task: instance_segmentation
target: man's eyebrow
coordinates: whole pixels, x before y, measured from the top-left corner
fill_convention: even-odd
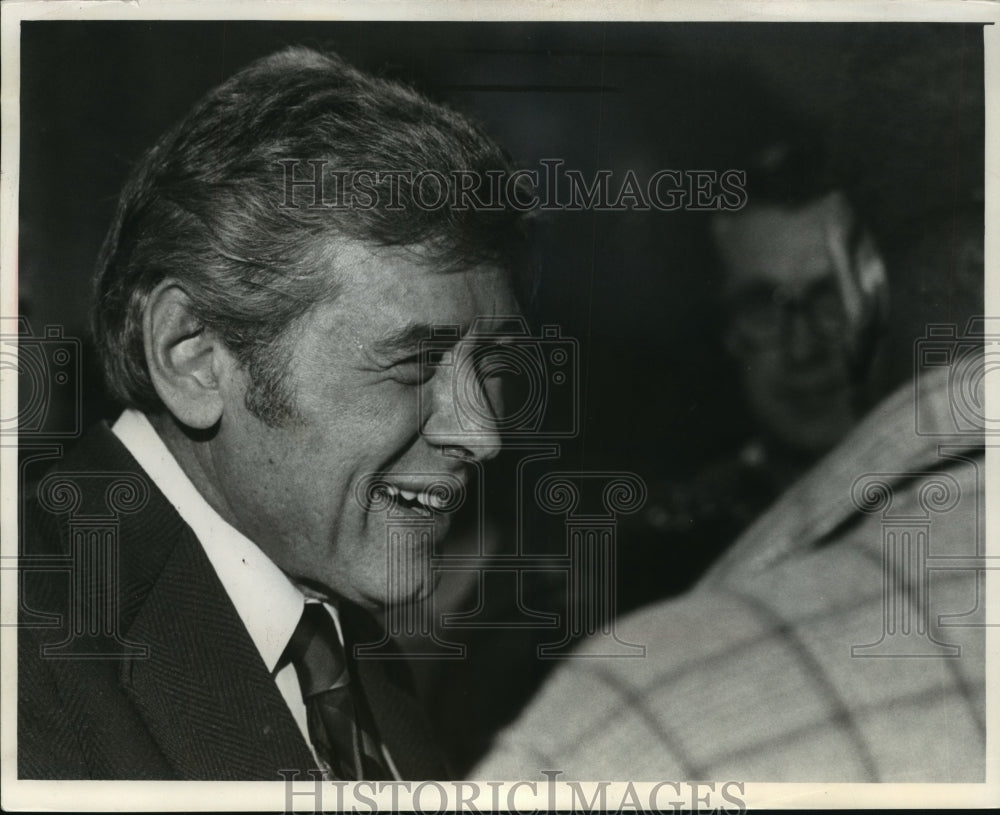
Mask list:
[[[415,350],[421,341],[431,338],[434,326],[427,323],[410,323],[401,329],[373,343],[372,348],[377,354],[392,355]],[[458,340],[457,334],[454,340]]]
[[[421,323],[410,323],[398,331],[394,332],[371,344],[371,350],[378,354],[391,357],[414,352],[419,348],[420,343],[433,338],[436,346],[453,345],[462,340],[470,337],[467,326]],[[476,339],[497,345],[504,345],[514,340],[522,338],[521,333],[491,332],[480,336],[476,334]]]

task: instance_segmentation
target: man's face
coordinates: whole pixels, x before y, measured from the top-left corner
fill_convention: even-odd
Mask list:
[[[472,340],[464,335],[476,316],[516,314],[517,308],[506,274],[492,267],[453,273],[439,272],[406,250],[372,249],[352,242],[338,251],[336,278],[339,292],[333,301],[320,304],[292,329],[289,380],[299,417],[278,428],[269,427],[245,410],[241,392],[229,392],[213,453],[214,482],[229,519],[300,585],[373,608],[387,603],[387,512],[371,506],[385,495],[364,497],[366,478],[378,473],[400,494],[390,502],[394,525],[431,527],[438,540],[448,531],[449,517],[425,498],[436,473],[468,481],[474,462],[494,456],[500,447],[495,428],[483,422],[476,436],[459,426],[456,413],[454,372],[458,365],[430,368],[420,365],[419,343],[436,324],[461,325],[464,336],[454,348],[455,358],[469,351]],[[424,595],[432,591],[427,567],[432,545],[425,537],[407,540],[404,533],[399,554],[414,582],[410,595]],[[470,384],[481,389],[481,403],[499,406],[496,381]],[[470,382],[457,390],[467,393]]]
[[[793,450],[813,454],[829,448],[841,439],[855,422],[854,383],[849,363],[848,345],[851,339],[844,301],[845,274],[838,275],[830,240],[845,242],[850,231],[842,221],[850,215],[833,195],[794,209],[762,205],[752,206],[736,214],[719,216],[713,226],[726,271],[725,294],[731,311],[727,344],[741,365],[744,390],[755,418],[767,434]],[[841,257],[852,257],[851,248],[843,245]]]

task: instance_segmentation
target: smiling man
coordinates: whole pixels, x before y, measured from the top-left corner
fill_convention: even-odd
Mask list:
[[[424,207],[418,179],[494,178],[511,171],[506,155],[469,121],[397,84],[365,75],[333,56],[293,47],[251,65],[214,90],[148,152],[127,181],[97,269],[95,333],[110,390],[126,407],[117,422],[93,428],[26,500],[22,608],[19,667],[18,768],[23,778],[167,778],[280,780],[282,771],[321,769],[327,779],[439,778],[446,775],[398,660],[355,659],[352,645],[380,639],[376,615],[391,602],[419,601],[430,595],[432,541],[447,533],[450,505],[436,489],[441,478],[463,490],[474,466],[499,452],[498,421],[460,422],[459,393],[501,418],[498,385],[492,378],[456,383],[455,372],[476,367],[424,365],[420,345],[436,325],[458,326],[451,352],[459,358],[474,351],[469,330],[475,320],[518,313],[513,283],[523,243],[522,213],[513,208]],[[390,544],[386,512],[434,531]],[[80,518],[101,518],[113,531],[101,546],[79,535]],[[414,565],[403,587],[388,578],[392,555]],[[72,556],[69,570],[33,569],[29,564]],[[88,584],[81,568],[99,561],[101,578]]]

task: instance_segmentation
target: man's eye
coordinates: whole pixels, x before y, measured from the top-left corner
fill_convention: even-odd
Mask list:
[[[423,384],[431,379],[435,373],[436,367],[429,359],[427,353],[421,354],[417,353],[394,363],[391,370],[395,379],[407,385],[418,385]]]

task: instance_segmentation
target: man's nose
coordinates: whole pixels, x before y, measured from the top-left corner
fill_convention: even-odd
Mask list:
[[[796,363],[810,362],[820,352],[823,341],[812,323],[808,314],[802,309],[798,307],[788,307],[783,316],[784,328],[782,339],[785,357],[790,361]]]
[[[455,365],[440,367],[429,384],[431,388],[432,410],[423,428],[423,436],[435,446],[456,450],[462,457],[482,461],[494,458],[500,451],[502,444],[499,428],[502,407],[500,381],[496,378],[483,379],[470,357],[455,354]]]

